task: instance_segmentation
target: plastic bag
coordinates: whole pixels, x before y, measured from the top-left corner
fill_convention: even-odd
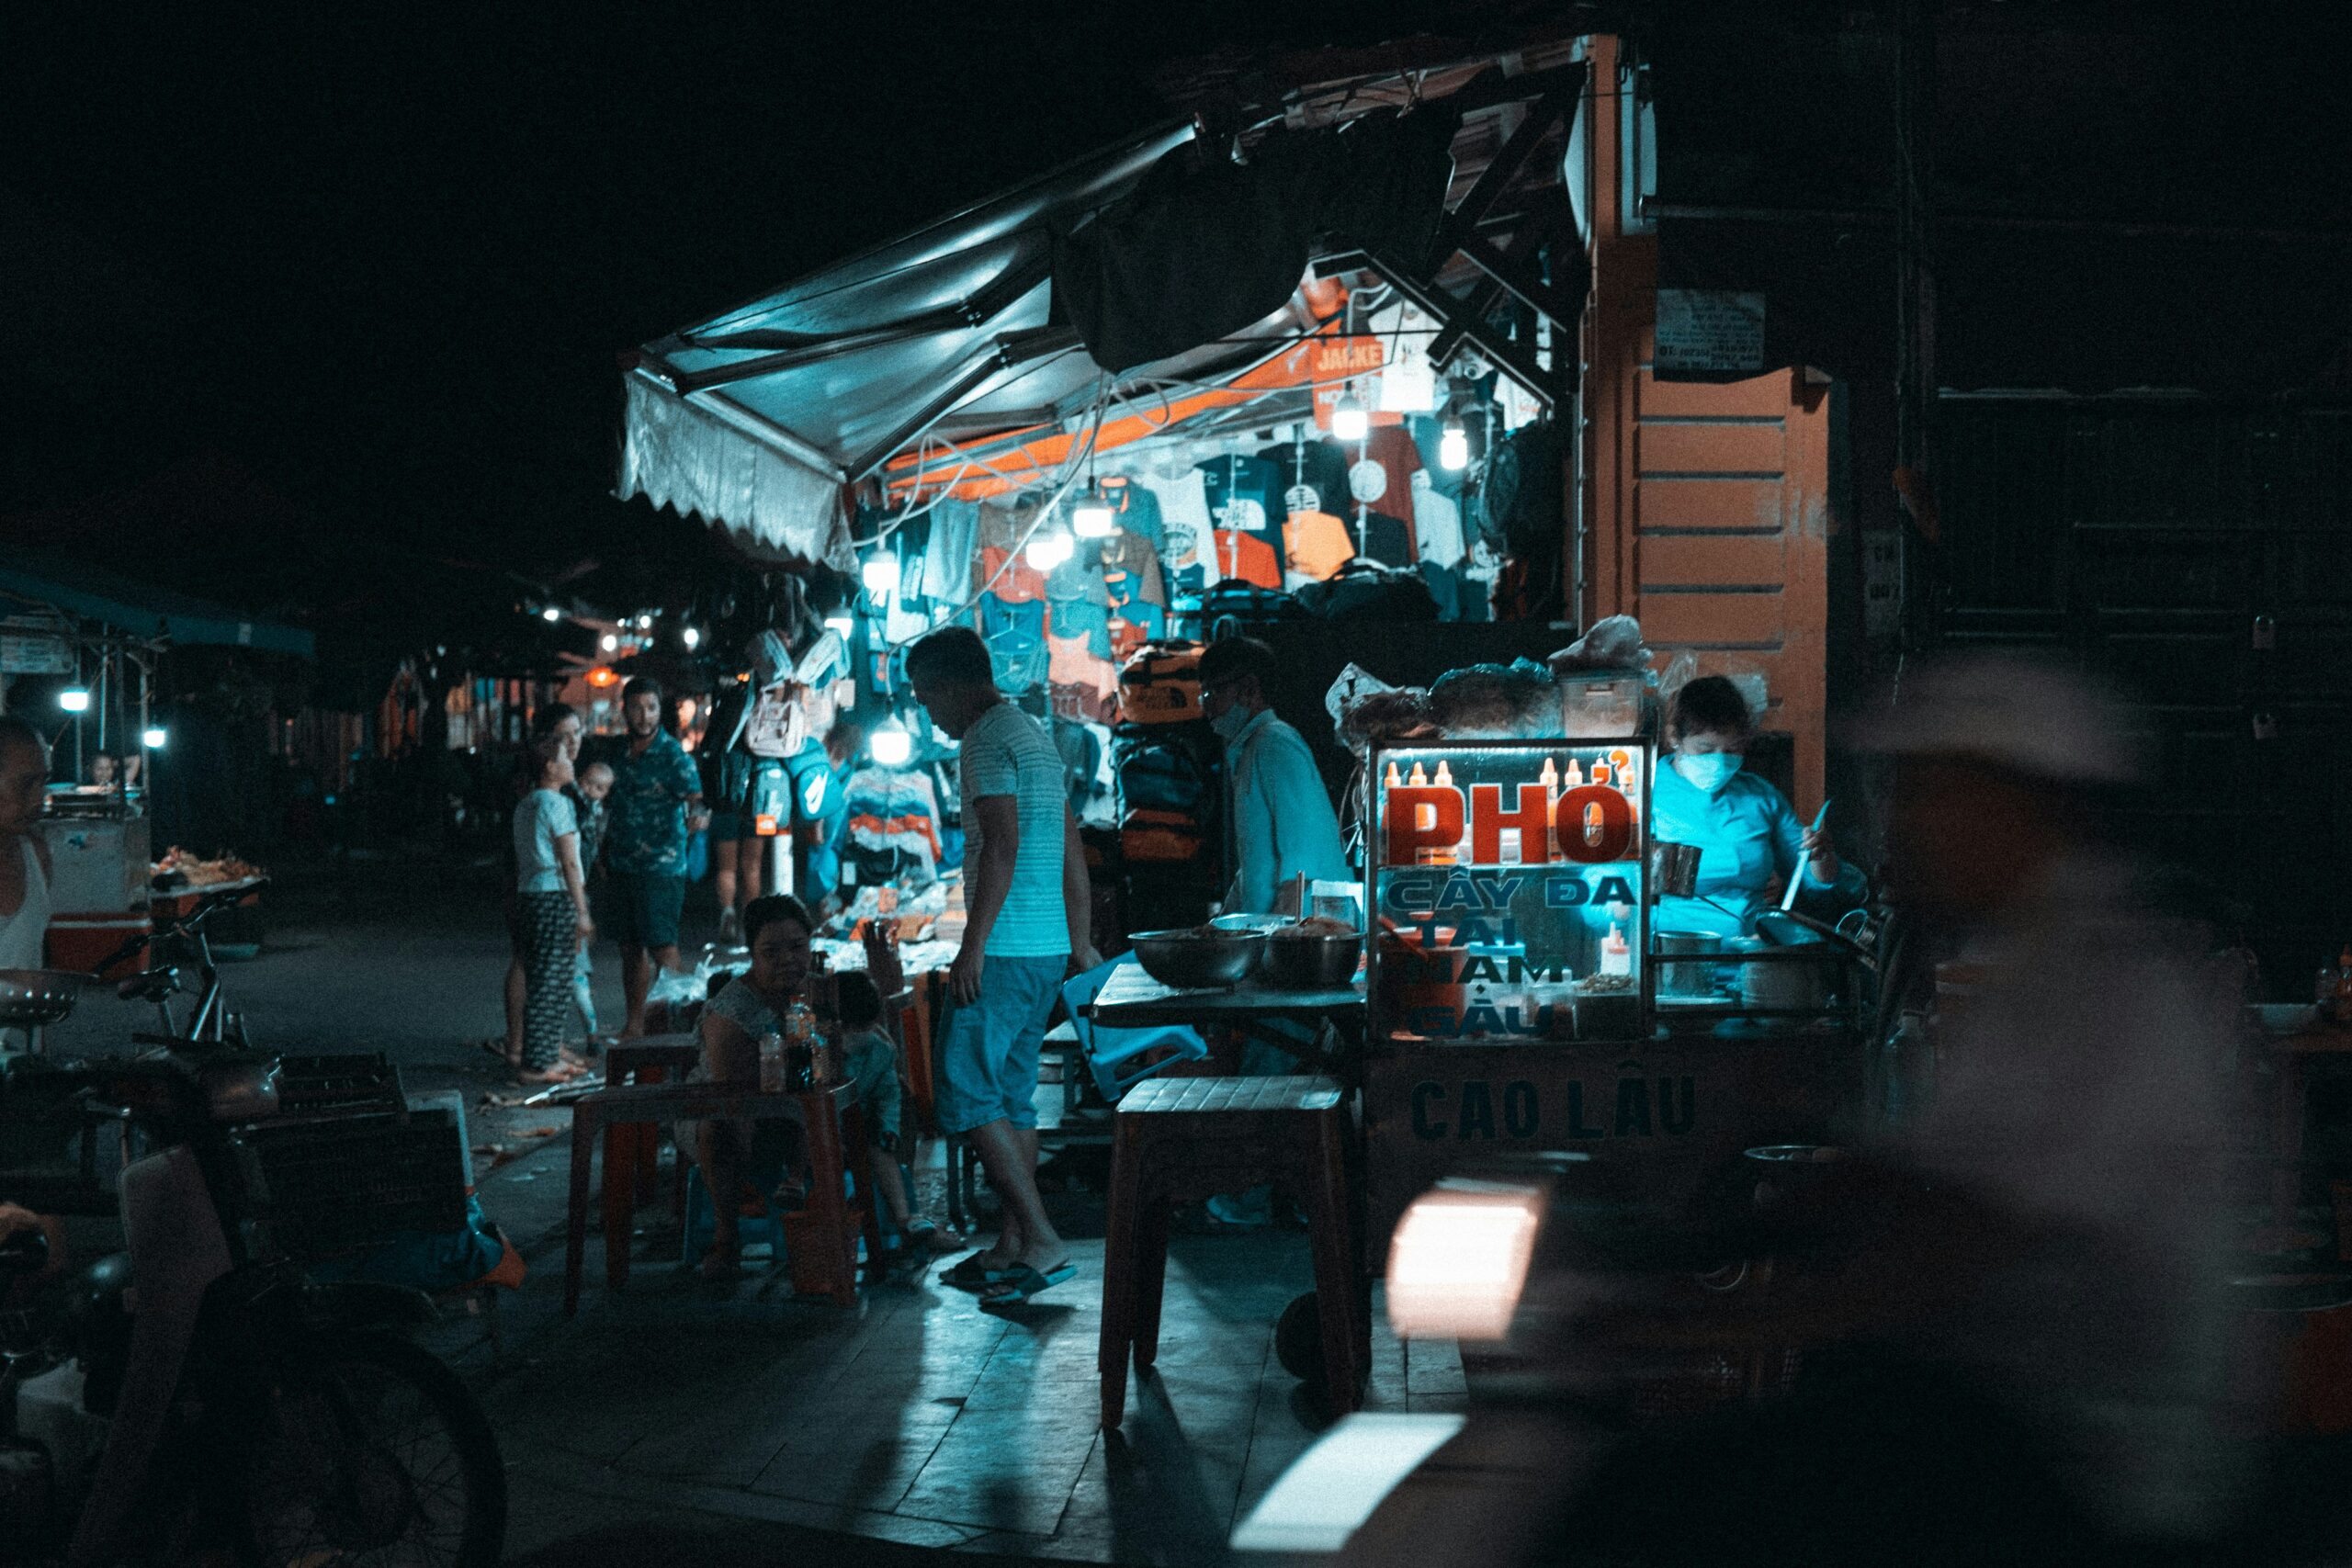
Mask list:
[[[1537,739],[1555,734],[1559,717],[1558,695],[1549,671],[1523,658],[1508,666],[1486,663],[1447,672],[1430,686],[1427,706],[1429,718],[1449,739]]]
[[[1351,662],[1327,693],[1326,705],[1340,745],[1360,753],[1374,742],[1391,741],[1430,730],[1426,706],[1427,694],[1419,688],[1396,688]]]
[[[1552,654],[1547,661],[1555,672],[1620,670],[1644,671],[1650,661],[1650,650],[1643,645],[1641,629],[1636,617],[1618,614],[1600,620],[1566,649]]]

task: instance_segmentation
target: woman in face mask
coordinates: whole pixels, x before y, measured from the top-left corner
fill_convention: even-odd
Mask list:
[[[1842,864],[1825,833],[1816,834],[1798,819],[1785,798],[1769,781],[1742,770],[1745,750],[1754,732],[1753,719],[1736,685],[1721,676],[1694,679],[1678,693],[1669,709],[1667,732],[1672,750],[1655,777],[1652,793],[1652,837],[1701,849],[1696,898],[1664,898],[1657,914],[1657,930],[1750,935],[1754,914],[1775,906],[1774,893],[1792,876],[1803,877],[1798,903],[1815,913],[1833,912],[1857,901],[1864,890],[1860,872]]]

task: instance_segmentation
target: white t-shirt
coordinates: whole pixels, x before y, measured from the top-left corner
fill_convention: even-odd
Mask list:
[[[1037,722],[1009,702],[1000,702],[980,716],[964,735],[960,747],[959,792],[966,844],[967,899],[969,908],[971,871],[979,863],[983,835],[977,807],[981,798],[1011,795],[1016,798],[1020,838],[1011,887],[983,950],[986,956],[1042,957],[1063,955],[1071,951],[1062,888],[1067,802],[1060,753]]]
[[[1163,541],[1160,555],[1162,567],[1171,573],[1189,567],[1202,567],[1206,585],[1218,581],[1218,572],[1211,539],[1213,526],[1207,504],[1204,477],[1197,468],[1189,468],[1180,474],[1169,477],[1148,471],[1136,477],[1159,501]]]
[[[556,840],[564,835],[578,833],[577,813],[569,798],[557,790],[537,789],[516,805],[513,826],[514,843],[518,873],[518,891],[527,894],[567,891],[556,849]]]
[[[1412,479],[1412,495],[1419,559],[1446,569],[1460,565],[1466,553],[1458,502],[1434,488],[1427,468],[1415,470]]]

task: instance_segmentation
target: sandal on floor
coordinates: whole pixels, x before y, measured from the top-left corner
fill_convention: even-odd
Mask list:
[[[1011,1279],[1016,1269],[990,1269],[982,1263],[983,1253],[974,1252],[937,1276],[944,1283],[978,1292],[990,1285]]]
[[[901,1232],[910,1243],[917,1243],[933,1254],[943,1255],[961,1249],[967,1244],[955,1232],[944,1230],[927,1218],[911,1220]]]
[[[1073,1262],[1065,1261],[1043,1271],[1023,1265],[1007,1273],[980,1297],[982,1306],[1003,1306],[1023,1304],[1035,1298],[1039,1292],[1074,1279],[1078,1272]]]
[[[566,1065],[560,1062],[546,1069],[518,1069],[514,1075],[514,1082],[519,1086],[540,1088],[569,1082],[582,1076],[585,1070]]]
[[[496,1037],[486,1037],[474,1043],[472,1048],[511,1066],[514,1059],[510,1054],[508,1044],[503,1036]]]

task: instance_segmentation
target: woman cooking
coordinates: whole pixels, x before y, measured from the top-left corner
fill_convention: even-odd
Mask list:
[[[1700,849],[1695,898],[1663,897],[1657,912],[1657,930],[1752,935],[1754,916],[1775,907],[1774,896],[1792,875],[1803,878],[1798,901],[1815,914],[1849,907],[1865,892],[1860,871],[1842,864],[1826,834],[1801,824],[1785,797],[1768,781],[1741,768],[1755,725],[1744,697],[1729,679],[1712,675],[1692,680],[1675,695],[1668,711],[1668,736],[1671,750],[1653,782],[1652,839]]]

